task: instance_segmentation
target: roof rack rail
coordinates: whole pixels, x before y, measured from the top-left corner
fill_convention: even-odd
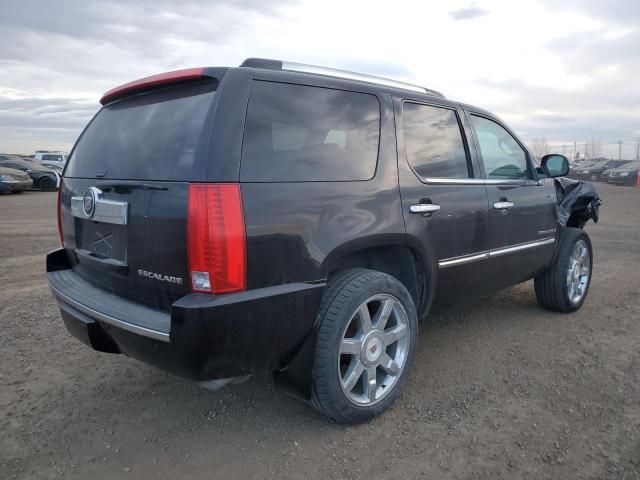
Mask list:
[[[395,88],[403,89],[438,97],[445,98],[443,94],[437,91],[423,87],[391,79],[365,74],[331,68],[284,61],[259,58],[247,58],[239,67],[248,67],[275,70],[282,70],[323,75],[377,84]]]

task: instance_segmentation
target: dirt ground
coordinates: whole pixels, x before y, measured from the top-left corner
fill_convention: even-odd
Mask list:
[[[640,189],[599,185],[604,204],[600,224],[586,227],[594,243],[594,278],[587,302],[579,312],[568,316],[545,311],[537,306],[531,281],[486,298],[449,307],[437,306],[421,325],[416,359],[405,393],[385,415],[363,426],[345,427],[326,421],[305,404],[275,389],[267,375],[253,377],[246,383],[211,392],[120,355],[98,354],[67,334],[46,283],[43,254],[58,246],[55,213],[55,194],[34,192],[0,197],[0,479],[25,478],[104,479],[263,478],[320,479],[351,478],[640,479]]]

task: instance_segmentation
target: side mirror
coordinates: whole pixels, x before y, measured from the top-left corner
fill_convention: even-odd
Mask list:
[[[541,161],[541,166],[545,174],[550,178],[566,176],[569,172],[570,167],[568,159],[564,156],[559,154],[550,154],[544,156]]]

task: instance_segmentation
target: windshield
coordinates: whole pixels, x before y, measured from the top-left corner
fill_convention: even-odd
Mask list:
[[[595,169],[600,168],[605,166],[606,162],[597,162],[586,166],[585,169]]]
[[[204,138],[204,125],[215,94],[216,83],[208,82],[170,88],[130,97],[106,106],[100,110],[81,136],[69,159],[65,177],[72,177],[147,180],[189,180],[193,175],[194,162],[200,149],[208,148],[208,143]]]
[[[622,166],[617,169],[619,170],[634,170],[640,168],[640,161],[634,161],[636,162],[631,162]]]

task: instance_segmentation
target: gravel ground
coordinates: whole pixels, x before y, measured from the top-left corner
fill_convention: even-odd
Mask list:
[[[93,352],[67,334],[45,281],[44,254],[58,245],[55,215],[55,194],[34,192],[0,196],[0,470],[0,479],[23,478],[107,479],[122,478],[299,478],[307,480],[325,478],[480,478],[493,479],[572,478],[640,479],[640,189],[599,186],[604,202],[600,224],[586,227],[593,241],[595,272],[589,297],[580,312],[568,316],[541,310],[536,304],[531,281],[492,296],[447,307],[437,305],[421,326],[417,355],[405,393],[384,416],[360,427],[344,427],[325,420],[304,404],[274,389],[267,375],[252,378],[246,383],[211,392],[122,356]]]

